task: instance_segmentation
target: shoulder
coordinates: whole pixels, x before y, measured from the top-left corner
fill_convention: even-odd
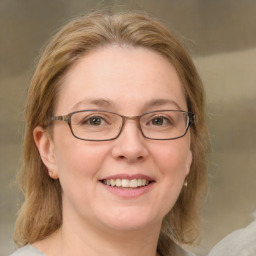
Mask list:
[[[163,250],[159,250],[159,255],[162,256],[173,256],[171,255],[180,256],[197,256],[190,252],[188,252],[180,245],[171,240],[169,240],[169,242],[162,245],[164,245],[161,249]]]
[[[233,232],[227,236],[216,245],[214,247],[211,251],[209,255],[210,256],[252,256],[256,255],[256,220],[249,225],[247,227]]]
[[[21,248],[20,248],[10,255],[11,256],[45,256],[45,255],[33,246],[32,245],[29,245],[25,246]]]
[[[175,253],[174,255],[181,256],[197,256],[195,255],[190,252],[185,251],[182,247],[176,244]],[[173,254],[174,253],[170,254],[173,255]]]

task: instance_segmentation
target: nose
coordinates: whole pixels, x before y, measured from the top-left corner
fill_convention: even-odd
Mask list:
[[[121,133],[117,139],[113,141],[114,143],[112,154],[114,158],[126,160],[126,161],[132,163],[130,162],[143,161],[148,155],[148,151],[146,145],[146,139],[142,134],[138,126],[138,123],[134,120],[126,120],[126,121],[123,128]]]

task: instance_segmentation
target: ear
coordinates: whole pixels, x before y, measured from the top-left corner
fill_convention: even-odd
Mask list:
[[[186,176],[189,174],[191,165],[192,163],[193,158],[191,149],[188,154],[187,160],[186,163]]]
[[[40,126],[38,126],[34,129],[33,134],[34,140],[40,154],[42,160],[46,167],[47,167],[49,176],[53,179],[58,179],[58,175],[57,168],[56,159],[54,153],[54,144],[48,132]]]

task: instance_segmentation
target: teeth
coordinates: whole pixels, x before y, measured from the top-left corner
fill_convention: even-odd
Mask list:
[[[122,185],[120,186],[125,187],[130,187],[130,181],[127,179],[122,179],[122,184],[121,182]]]
[[[117,179],[116,181],[116,185],[117,187],[121,187],[122,185],[122,180],[121,179]]]
[[[136,189],[137,185],[137,182],[138,184],[137,179],[133,179],[131,180],[130,181],[130,187],[135,187]]]
[[[131,179],[133,180],[125,179],[111,179],[107,180],[103,180],[103,183],[110,186],[114,187],[114,186],[118,187],[129,188],[135,188],[148,185],[149,183],[149,181],[145,179]]]
[[[138,179],[137,182],[137,186],[142,186],[143,184],[142,183],[142,179]]]
[[[113,179],[110,180],[110,185],[113,186],[117,185],[116,184],[115,180]]]

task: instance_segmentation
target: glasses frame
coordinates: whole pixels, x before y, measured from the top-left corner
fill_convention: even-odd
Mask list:
[[[151,140],[172,140],[180,138],[185,136],[190,126],[194,125],[195,123],[196,117],[194,113],[186,111],[180,110],[158,110],[146,112],[141,115],[135,116],[125,116],[111,111],[95,109],[91,109],[87,110],[81,110],[72,112],[66,115],[57,116],[53,116],[50,121],[63,121],[67,122],[70,128],[72,134],[75,138],[86,141],[94,141],[98,142],[105,141],[109,141],[117,139],[120,135],[127,120],[135,120],[137,123],[140,131],[143,136],[144,137]],[[86,139],[76,136],[73,131],[71,123],[71,118],[73,114],[81,112],[92,112],[90,111],[109,113],[114,114],[122,118],[122,123],[119,130],[118,134],[114,137],[109,139],[98,140],[92,139]],[[183,113],[187,114],[189,119],[184,133],[180,136],[174,138],[160,139],[152,138],[145,136],[145,135],[142,130],[140,123],[140,119],[145,115],[153,113],[162,112],[168,112],[170,111]]]

